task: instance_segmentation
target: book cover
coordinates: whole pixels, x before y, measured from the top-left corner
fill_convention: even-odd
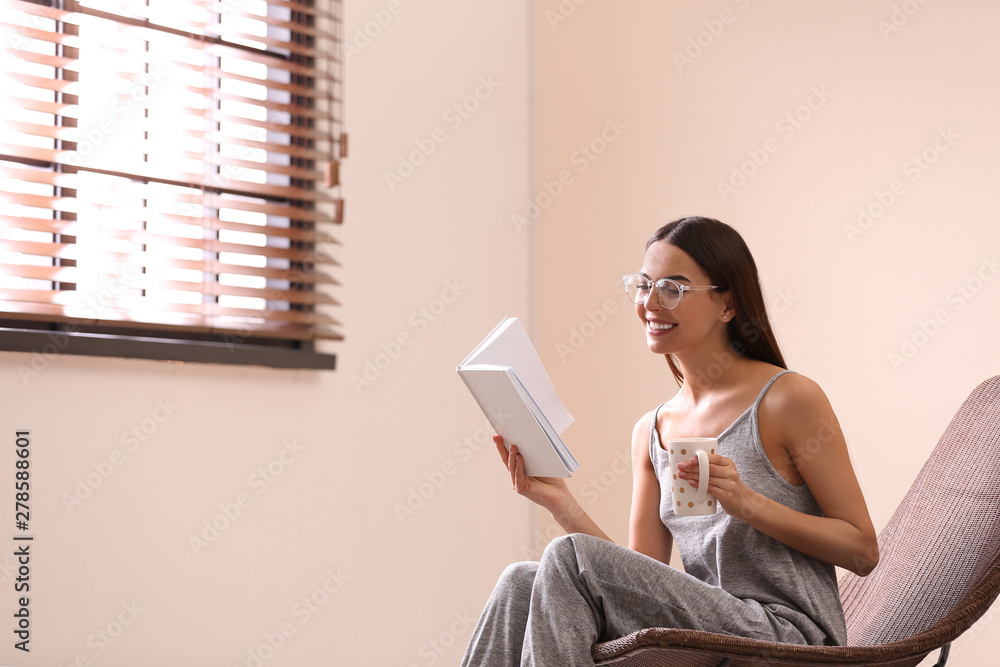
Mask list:
[[[516,444],[525,461],[525,473],[530,476],[551,477],[569,477],[580,466],[561,439],[561,434],[574,420],[562,403],[538,355],[519,320],[509,317],[501,321],[494,329],[457,367],[457,371],[489,422],[507,445]]]

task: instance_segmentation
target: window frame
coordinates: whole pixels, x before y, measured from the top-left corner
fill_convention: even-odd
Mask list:
[[[42,315],[5,310],[0,313],[0,351],[32,353],[31,366],[44,365],[53,354],[64,354],[277,367],[334,370],[337,355],[319,350],[319,340],[343,340],[340,332],[321,333],[319,324],[312,326],[313,337],[255,334],[253,321],[270,319],[270,300],[259,315],[242,326],[215,331],[172,324],[62,317],[48,318]],[[316,171],[316,179],[299,181],[299,185],[318,191],[320,187],[338,190],[335,195],[325,200],[332,208],[331,222],[339,224],[343,219],[343,201],[339,197],[339,162],[346,157],[346,135],[343,131],[343,67],[341,54],[343,23],[342,0],[277,0],[267,3],[269,19],[273,5],[294,13],[298,9],[329,8],[330,41],[336,45],[335,53],[321,63],[309,62],[309,56],[301,56],[309,74],[299,84],[307,83],[316,94],[304,100],[305,106],[324,107],[328,117],[329,161],[318,164],[313,159],[291,157],[291,166]],[[294,277],[315,279],[317,270],[311,259],[337,265],[321,246],[326,235],[317,233],[314,241],[303,244],[310,257],[304,262],[287,260],[284,294],[315,289],[317,282],[297,282]],[[74,0],[14,0],[19,4],[29,4],[44,8],[80,7]],[[289,40],[306,38],[308,12],[297,19],[303,21],[303,35],[292,32]],[[77,243],[76,236],[53,234],[53,242]],[[202,187],[206,198],[223,194],[226,188]],[[63,69],[57,79],[72,82],[77,73]],[[60,34],[72,34],[76,26],[60,22]],[[75,126],[75,119],[56,115],[65,128]],[[76,266],[75,260],[55,259],[53,266]],[[48,165],[53,173],[62,173],[64,165],[52,162]],[[76,190],[61,190],[60,196],[76,197]],[[306,312],[315,312],[323,302],[313,303]],[[297,247],[300,243],[291,238],[290,247]],[[325,304],[336,305],[336,301],[328,298]],[[287,309],[296,307],[295,303],[287,302]],[[71,50],[65,57],[79,56]],[[336,327],[341,323],[327,318]],[[89,297],[100,300],[101,293]],[[316,213],[304,205],[302,210]],[[299,57],[293,51],[288,58]],[[220,143],[210,148],[218,151]],[[289,123],[297,121],[292,114]]]

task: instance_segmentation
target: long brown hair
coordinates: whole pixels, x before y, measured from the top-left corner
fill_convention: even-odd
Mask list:
[[[654,242],[665,241],[683,250],[703,269],[719,293],[731,292],[736,314],[727,326],[731,349],[735,354],[748,356],[783,368],[787,368],[768,319],[756,265],[747,245],[737,231],[728,225],[713,218],[690,216],[667,223],[652,234],[646,244],[647,250]],[[667,360],[679,386],[685,379],[672,355],[667,354]]]

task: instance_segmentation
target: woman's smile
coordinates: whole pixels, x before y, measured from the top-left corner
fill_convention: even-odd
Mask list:
[[[677,323],[666,322],[658,319],[647,319],[646,331],[648,335],[658,337],[666,335],[673,331],[678,326]]]

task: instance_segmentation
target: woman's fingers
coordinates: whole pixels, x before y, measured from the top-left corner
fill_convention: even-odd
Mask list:
[[[493,440],[502,459],[505,467],[509,467],[508,461],[509,457],[508,451],[504,443],[502,436],[498,435],[494,435]]]
[[[517,492],[517,445],[510,445],[510,458],[507,459],[507,468],[510,472],[510,484]]]
[[[710,484],[714,484],[717,480],[727,479],[734,477],[738,478],[738,474],[731,460],[719,455],[711,455],[709,458],[709,468]],[[690,481],[696,489],[697,484],[700,480],[700,474],[699,465],[697,457],[693,457],[687,461],[678,464],[678,474],[680,478]]]
[[[709,455],[709,469],[708,492],[718,500],[723,509],[729,512],[734,507],[741,507],[742,498],[748,490],[743,484],[736,467],[733,461],[720,455]],[[700,474],[699,465],[696,457],[678,464],[678,476],[690,482],[692,488],[698,488],[700,481]]]
[[[508,451],[503,439],[500,435],[494,435],[493,440],[502,459],[509,472],[512,486],[515,491],[520,492],[526,488],[526,479],[524,475],[524,466],[523,457],[519,455],[516,445],[511,444]]]
[[[519,455],[516,445],[511,445],[510,453],[513,458],[510,465],[512,484],[513,489],[519,493],[525,488],[525,482],[523,461],[523,457]]]
[[[502,437],[496,434],[493,439],[497,447],[498,452],[509,472],[512,487],[515,492],[536,502],[540,502],[547,492],[551,493],[552,489],[565,491],[565,483],[561,480],[551,480],[547,478],[534,478],[526,476],[524,457],[520,454],[516,445],[510,444],[508,450]]]

